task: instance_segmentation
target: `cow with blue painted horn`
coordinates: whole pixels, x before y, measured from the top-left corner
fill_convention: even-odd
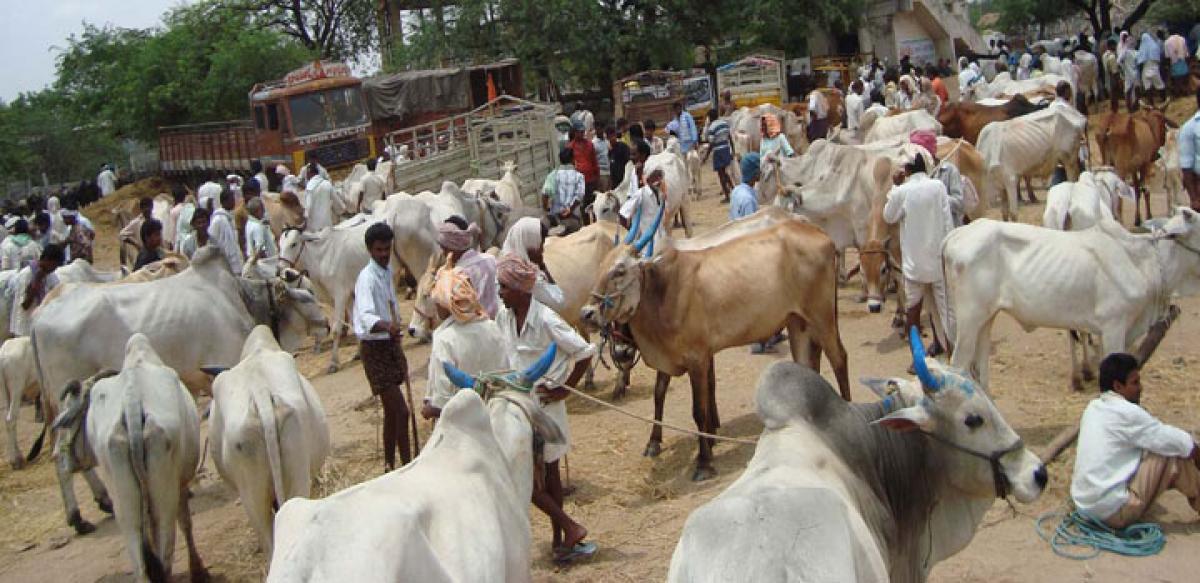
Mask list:
[[[987,510],[999,499],[1011,495],[1025,504],[1038,498],[1049,479],[1041,461],[1027,449],[984,391],[964,374],[926,358],[915,328],[909,330],[916,379],[864,379],[883,399],[871,404],[848,404],[836,398],[827,382],[811,370],[787,362],[773,364],[760,378],[756,398],[757,413],[765,426],[754,455],[742,476],[719,496],[690,514],[673,556],[667,581],[674,583],[753,581],[760,583],[809,581],[924,582],[933,566],[967,547]]]
[[[627,326],[647,365],[658,371],[655,388],[655,418],[661,422],[663,403],[671,377],[687,373],[691,379],[694,419],[700,432],[714,433],[720,425],[715,396],[714,354],[722,349],[746,345],[772,336],[785,325],[788,330],[793,360],[818,371],[822,352],[827,355],[844,399],[850,398],[846,352],[840,338],[836,305],[835,245],[821,229],[800,218],[785,219],[763,228],[736,233],[703,249],[672,245],[650,261],[642,255],[663,216],[661,206],[654,227],[646,230],[635,243],[618,246],[609,255],[593,289],[593,302],[584,307],[583,319],[596,327]],[[712,438],[699,436],[699,451],[693,480],[712,478]],[[644,454],[653,457],[661,451],[662,429],[656,424]]]
[[[473,376],[446,362],[445,375],[461,389],[445,403],[430,439],[418,457],[408,466],[319,500],[292,498],[278,512],[275,524],[275,547],[268,582],[320,582],[483,581],[530,582],[531,531],[528,511],[537,456],[535,444],[555,445],[564,439],[558,427],[531,395],[535,382],[555,364],[557,349],[553,345],[526,369]]]

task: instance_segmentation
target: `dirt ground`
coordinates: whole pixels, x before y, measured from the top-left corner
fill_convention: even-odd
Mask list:
[[[722,443],[715,449],[718,478],[697,484],[689,479],[696,448],[694,439],[667,431],[662,454],[656,460],[641,457],[649,426],[577,398],[569,401],[574,447],[569,457],[571,484],[577,488],[566,510],[584,524],[601,550],[591,562],[560,570],[550,560],[548,520],[531,507],[535,545],[533,570],[536,581],[655,581],[664,579],[676,541],[689,512],[721,492],[738,476],[752,454],[752,445]],[[1033,530],[1036,516],[1066,507],[1073,448],[1049,466],[1051,483],[1041,499],[1031,505],[995,503],[968,549],[933,569],[931,581],[1195,581],[1200,570],[1200,526],[1183,498],[1171,492],[1153,511],[1168,533],[1168,544],[1159,556],[1137,559],[1106,555],[1085,562],[1058,558]],[[97,533],[77,538],[66,525],[50,459],[45,453],[32,467],[16,472],[0,467],[0,581],[124,581],[130,579],[128,560],[114,520],[98,512],[82,479],[74,485],[85,517],[98,523]],[[1093,382],[1082,394],[1070,391],[1066,334],[1055,330],[1025,331],[1003,315],[994,329],[993,394],[1001,411],[1030,447],[1039,450],[1059,431],[1074,423],[1097,389]],[[373,404],[362,405],[369,392],[359,362],[351,362],[335,374],[324,374],[328,354],[303,353],[299,361],[321,396],[331,424],[333,451],[315,493],[322,496],[381,473],[379,442],[380,415]],[[222,482],[209,461],[193,486],[193,511],[199,550],[216,581],[253,581],[265,575],[264,559],[234,492]],[[1180,301],[1183,313],[1146,369],[1144,406],[1166,421],[1195,431],[1200,400],[1189,372],[1200,360],[1193,347],[1200,338],[1200,298]],[[860,289],[854,284],[839,291],[841,337],[850,355],[851,377],[903,375],[910,358],[905,345],[889,327],[890,313],[872,315],[856,299]],[[762,429],[751,409],[757,378],[768,365],[787,354],[753,356],[743,347],[724,350],[716,359],[718,398],[725,423],[721,434],[752,438]],[[725,222],[728,206],[720,205],[713,173],[703,175],[704,199],[691,205],[692,218],[700,234]],[[651,415],[653,373],[643,365],[635,370],[629,394],[619,405],[641,415]],[[685,379],[675,379],[667,402],[666,421],[691,428],[690,398]],[[423,395],[428,346],[405,340],[417,395]],[[21,411],[19,431],[22,448],[27,449],[38,429],[28,407]],[[102,232],[101,264],[115,265],[114,232]],[[602,368],[598,370],[596,394],[607,399],[612,387],[612,373]],[[1041,204],[1022,206],[1021,221],[1040,224]],[[182,537],[178,537],[174,569],[178,575],[187,569]],[[1155,192],[1154,212],[1161,215],[1167,207],[1161,192]],[[867,388],[854,387],[854,400],[874,400]],[[1178,121],[1191,111],[1178,104],[1170,116]],[[350,361],[354,348],[343,348],[342,362]]]

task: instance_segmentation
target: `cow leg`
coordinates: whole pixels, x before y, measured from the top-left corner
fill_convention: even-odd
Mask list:
[[[956,337],[954,342],[955,348],[951,358],[951,365],[964,371],[979,379],[980,372],[977,368],[980,338],[983,329],[987,323],[986,319],[979,317],[973,309],[967,309],[958,315]],[[969,308],[972,306],[963,306]]]
[[[346,302],[344,298],[339,298],[334,304],[333,308],[334,320],[330,331],[332,336],[331,345],[330,363],[326,370],[328,374],[336,373],[339,369],[338,353],[341,338],[346,328],[345,321]]]
[[[993,314],[984,324],[979,330],[973,367],[977,372],[977,377],[981,386],[987,388],[990,379],[989,364],[991,349],[991,331],[995,318]]]
[[[1153,218],[1151,213],[1150,194],[1149,189],[1144,187],[1145,178],[1148,173],[1148,168],[1144,168],[1135,174],[1136,187],[1140,197],[1143,197],[1145,203],[1146,215],[1146,219],[1149,220]]]
[[[710,390],[708,386],[708,368],[712,366],[710,355],[708,364],[690,368],[688,372],[692,387],[693,407],[693,418],[698,430],[702,432],[711,433],[712,429],[709,423],[711,413]],[[712,466],[712,438],[698,437],[698,451],[695,470],[692,476],[692,481],[702,481],[715,477],[715,470]]]
[[[1098,367],[1098,357],[1100,356],[1094,344],[1094,335],[1087,333],[1081,333],[1082,361],[1082,368],[1081,373],[1083,380],[1089,382],[1096,379],[1095,371]],[[1089,357],[1088,348],[1092,348],[1092,353]]]
[[[56,463],[56,472],[68,525],[74,528],[79,535],[85,535],[95,531],[95,526],[82,518],[73,487],[73,475],[67,467],[69,452],[65,451],[57,454]]]
[[[789,345],[793,361],[799,364],[806,364],[811,362],[810,350],[811,346],[809,339],[808,324],[802,317],[795,315],[790,315],[785,324],[788,330],[788,337]]]
[[[842,398],[847,402],[851,401],[850,386],[848,375],[848,356],[843,344],[837,326],[823,326],[817,330],[815,336],[818,340],[834,372]],[[836,322],[836,313],[833,319],[827,321]],[[819,372],[819,367],[813,370]]]
[[[21,396],[19,393],[14,395],[9,393],[7,386],[0,388],[8,399],[9,399],[4,419],[5,423],[5,429],[8,440],[8,460],[11,467],[14,470],[20,469],[23,465],[23,458],[19,450],[17,439],[17,420],[19,416],[19,410],[21,403]]]
[[[1020,184],[1019,177],[1010,174],[1004,177],[1005,200],[1002,209],[1002,217],[1004,221],[1017,221],[1017,205],[1020,194]]]
[[[1035,195],[1034,189],[1032,185],[1031,177],[1027,176],[1023,178],[1028,194],[1028,202],[1032,204],[1036,204],[1039,202]]]
[[[654,393],[654,417],[655,421],[661,422],[663,417],[663,411],[665,398],[670,381],[670,376],[662,372],[658,372],[656,378]],[[656,423],[652,429],[651,435],[643,454],[646,457],[657,457],[661,451],[662,437],[662,426]]]
[[[681,205],[678,214],[679,219],[682,223],[685,233],[688,238],[692,237],[692,227],[690,222],[688,218],[685,206]]]
[[[594,380],[594,366],[589,366],[586,370],[584,378],[583,387],[584,391],[594,391],[596,387]],[[583,327],[581,326],[579,332],[582,337],[588,342],[590,343],[590,335],[586,330],[582,330]]]
[[[93,499],[100,510],[108,514],[113,514],[113,504],[104,484],[99,477],[94,468],[83,472],[84,477],[93,495]]]
[[[1080,364],[1076,354],[1076,345],[1080,342],[1076,341],[1080,333],[1074,330],[1069,330],[1067,335],[1068,337],[1068,343],[1071,360],[1071,370],[1070,383],[1073,391],[1083,391],[1083,384]],[[1086,348],[1084,351],[1084,360],[1086,360]]]
[[[711,406],[711,413],[709,421],[713,432],[719,429],[721,425],[720,421],[716,396],[715,361],[714,359],[710,361],[708,376],[708,384]],[[712,444],[715,446],[715,439]]]
[[[187,485],[183,483],[179,489],[178,522],[184,536],[188,551],[189,571],[190,580],[194,583],[208,581],[209,577],[196,548],[193,532],[189,502],[189,495]],[[268,552],[268,564],[270,556]]]

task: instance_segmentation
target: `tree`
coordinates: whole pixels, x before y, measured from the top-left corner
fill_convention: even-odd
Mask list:
[[[1071,4],[1071,0],[996,0],[991,8],[1001,15],[997,24],[1000,28],[1009,30],[1020,27],[1037,27],[1037,37],[1044,36],[1045,25],[1073,16],[1079,12],[1078,6]]]
[[[1094,33],[1098,39],[1113,28],[1112,13],[1113,4],[1111,0],[1068,0],[1070,4],[1076,7],[1088,17]],[[1127,30],[1140,21],[1154,4],[1156,0],[1139,0],[1133,11],[1129,13],[1118,27],[1123,30]]]
[[[254,17],[257,23],[271,28],[293,38],[310,51],[322,58],[346,60],[377,50],[380,38],[376,11],[378,2],[370,0],[232,0],[232,4]]]

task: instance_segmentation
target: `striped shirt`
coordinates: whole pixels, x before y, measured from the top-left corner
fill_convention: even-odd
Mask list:
[[[728,122],[721,119],[719,119],[708,124],[706,131],[706,139],[713,148],[728,148],[730,144],[730,140],[731,134]]]

